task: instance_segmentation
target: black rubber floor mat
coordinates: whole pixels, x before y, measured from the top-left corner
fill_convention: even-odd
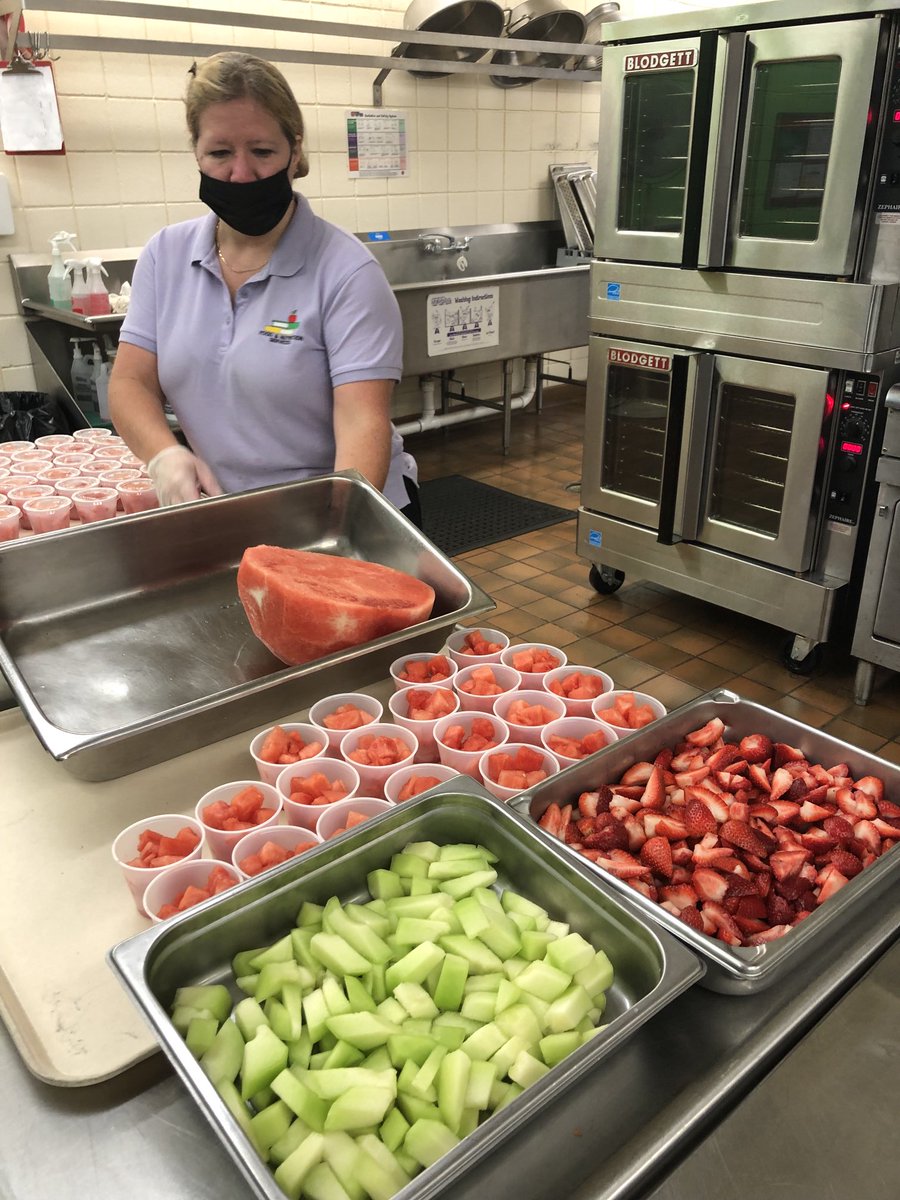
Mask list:
[[[574,518],[576,514],[570,510],[516,495],[461,475],[451,475],[420,483],[420,494],[424,532],[446,555],[452,556]]]

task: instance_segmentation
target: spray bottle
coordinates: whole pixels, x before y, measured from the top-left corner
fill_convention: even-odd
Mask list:
[[[75,251],[73,240],[77,235],[61,231],[49,238],[52,249],[52,263],[48,278],[48,286],[50,302],[53,307],[63,309],[71,309],[71,284],[62,253],[63,247]]]
[[[98,316],[110,314],[111,310],[108,291],[101,276],[108,274],[100,259],[93,257],[86,260],[87,272],[87,290],[85,316]]]
[[[67,273],[71,273],[71,310],[82,315],[88,315],[86,310],[88,291],[84,271],[85,263],[76,259],[68,259],[65,264]]]

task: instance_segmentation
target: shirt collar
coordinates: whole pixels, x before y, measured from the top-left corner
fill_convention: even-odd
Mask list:
[[[316,218],[307,199],[295,191],[296,207],[292,219],[283,232],[269,262],[266,275],[291,276],[304,268],[312,242]],[[210,269],[215,269],[217,258],[215,240],[216,215],[210,212],[199,221],[191,244],[191,263]]]

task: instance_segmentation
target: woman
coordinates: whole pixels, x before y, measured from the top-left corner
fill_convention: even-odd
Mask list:
[[[129,310],[123,324],[109,391],[111,419],[134,453],[146,462],[163,505],[355,468],[414,520],[418,520],[416,466],[390,421],[390,399],[402,366],[402,328],[398,305],[377,261],[356,238],[316,216],[290,182],[308,173],[301,112],[286,80],[272,64],[241,52],[218,53],[193,71],[186,95],[187,123],[200,173],[200,197],[212,210],[211,215],[165,228],[151,238],[136,264]],[[191,449],[180,444],[166,421],[164,405],[172,409]]]

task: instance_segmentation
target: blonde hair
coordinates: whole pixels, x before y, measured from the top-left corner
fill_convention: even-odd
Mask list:
[[[294,173],[294,178],[302,178],[309,174],[309,164],[303,144],[304,126],[301,110],[286,79],[276,67],[267,61],[245,53],[233,51],[218,53],[191,69],[185,98],[186,118],[192,144],[196,147],[200,132],[200,123],[205,110],[212,105],[247,98],[254,100],[277,121],[293,149],[295,145],[299,147],[299,160]]]

